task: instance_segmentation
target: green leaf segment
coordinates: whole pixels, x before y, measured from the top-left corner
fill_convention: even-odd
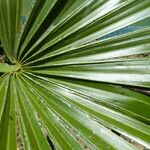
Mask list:
[[[0,0],[0,56],[5,56],[6,60],[0,59],[4,62],[9,62],[9,64],[4,63],[0,63],[0,150],[82,150],[86,149],[91,150],[137,150],[137,147],[123,138],[123,135],[128,138],[150,149],[150,96],[138,91],[150,90],[150,0]],[[125,32],[125,29],[131,29],[132,26],[135,29]]]

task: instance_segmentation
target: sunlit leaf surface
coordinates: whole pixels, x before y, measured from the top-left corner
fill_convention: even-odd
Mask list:
[[[142,92],[137,91],[150,90],[150,0],[0,0],[0,56],[4,58],[0,62],[0,150],[15,150],[19,149],[30,150],[78,150],[82,149],[95,150],[133,150],[137,148],[121,136],[124,136],[150,149],[150,97]]]

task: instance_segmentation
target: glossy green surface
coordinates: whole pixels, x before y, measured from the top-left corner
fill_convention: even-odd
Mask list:
[[[5,53],[5,60],[0,66],[0,149],[5,150],[15,150],[19,149],[32,150],[78,150],[82,149],[99,150],[133,150],[138,149],[129,142],[118,135],[121,134],[150,149],[150,97],[134,90],[135,88],[150,89],[150,57],[137,57],[150,53],[150,0],[53,0],[0,0],[0,53]],[[136,28],[136,30],[113,36],[106,36],[131,26]]]

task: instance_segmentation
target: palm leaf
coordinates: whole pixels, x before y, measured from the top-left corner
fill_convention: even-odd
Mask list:
[[[109,149],[128,150],[137,148],[121,136],[124,136],[150,149],[150,97],[143,92],[150,89],[150,60],[149,56],[150,50],[150,0],[87,0],[16,0],[0,0],[0,48],[5,57],[5,63],[0,63],[0,146],[2,150],[9,149],[15,150],[18,149],[29,149],[38,150],[59,149],[68,150],[73,149],[77,150],[82,149],[100,149],[104,150]],[[138,57],[144,55],[149,57]]]

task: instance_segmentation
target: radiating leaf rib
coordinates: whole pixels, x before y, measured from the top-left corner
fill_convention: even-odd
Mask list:
[[[72,11],[71,14],[73,13],[73,15],[70,16],[74,17],[75,14],[77,14],[77,11],[79,14],[79,10],[82,11],[84,11],[81,9],[85,9],[84,12],[80,13],[81,15],[81,16],[80,18],[78,13],[78,17],[77,20],[81,19],[88,15],[88,14],[92,13],[91,10],[94,12],[94,9],[95,11],[98,7],[99,5],[100,7],[103,6],[103,5],[105,2],[108,7],[108,4],[107,3],[111,4],[110,3],[112,4],[110,5],[114,5],[113,3],[104,1],[105,0],[99,1],[95,1],[93,0],[89,1],[91,0],[86,1],[88,0],[84,0],[82,3],[81,2],[79,7],[78,4],[80,2],[77,2],[74,4],[76,5],[76,3],[77,3],[77,6],[76,6],[75,6],[74,11],[74,13]],[[55,26],[62,23],[64,24],[68,18],[65,17],[65,20],[63,18],[60,19],[62,20],[57,20],[57,19],[56,17],[56,22],[57,24]],[[53,28],[53,24],[52,27],[52,28],[48,29],[51,30],[47,32],[49,32],[53,30],[54,30]],[[90,18],[88,21],[92,22],[91,21],[90,19],[92,19],[94,20],[94,16],[93,18],[89,17]],[[72,10],[72,8],[68,8],[70,9],[66,11]],[[90,9],[86,6],[89,6],[90,4]],[[31,50],[30,50],[26,53],[28,54]],[[69,23],[75,24],[73,22],[73,21],[72,22]],[[99,13],[100,16],[103,14]],[[94,15],[97,17],[99,16]],[[63,22],[62,22],[63,20],[65,21]],[[84,19],[83,22],[85,22]],[[100,9],[103,10],[102,8]],[[87,10],[88,8],[88,12]],[[106,9],[106,6],[105,7]],[[58,17],[59,19],[59,16]],[[73,17],[72,19],[73,20]],[[54,27],[55,28],[57,27]]]
[[[21,10],[19,18],[19,32],[16,48],[17,54],[16,58],[19,55],[20,51],[20,49],[29,31],[33,24],[33,23],[35,20],[38,14],[40,7],[43,5],[44,1],[40,0],[22,0],[20,6]]]
[[[0,1],[0,21],[1,19],[0,24],[1,28],[0,29],[0,35],[1,41],[3,45],[5,53],[6,53],[8,58],[11,60],[10,55],[9,49],[9,45],[8,30],[8,24],[7,17],[7,13],[4,13],[4,9],[6,11],[7,10],[5,6],[6,1]]]
[[[74,105],[78,108],[85,111],[87,113],[98,120],[99,121],[109,127],[115,130],[117,130],[116,127],[118,128],[119,126],[119,131],[123,130],[122,134],[123,133],[126,133],[127,129],[128,131],[128,135],[126,136],[132,135],[133,131],[138,135],[137,137],[139,136],[143,138],[142,139],[149,137],[149,133],[147,131],[149,130],[147,125],[145,123],[145,125],[139,122],[136,122],[133,118],[131,119],[130,117],[116,113],[113,112],[112,109],[105,108],[102,106],[91,100],[92,101],[88,101],[86,100],[91,98],[87,97],[80,95],[80,96],[74,93],[68,94],[69,92],[64,92],[61,90],[62,91],[57,90],[59,91],[53,91],[60,96],[61,96],[67,100],[68,100],[68,102]],[[139,140],[138,138],[132,138],[136,141],[139,142]],[[136,124],[140,124],[141,125],[137,127],[137,126],[135,127]],[[148,148],[149,146],[146,142],[145,144]],[[143,141],[141,139],[140,143],[144,144],[143,143]],[[108,118],[106,117],[109,115],[110,115]],[[130,124],[134,123],[133,124],[133,125]],[[65,89],[63,90],[65,91]],[[103,114],[102,112],[103,110]],[[109,118],[109,122],[108,120]]]
[[[129,146],[131,145],[126,145],[120,138],[113,135],[110,131],[93,120],[88,116],[79,110],[75,107],[68,104],[60,97],[58,97],[48,92],[46,86],[44,89],[42,85],[39,85],[34,83],[34,84],[33,88],[43,97],[51,109],[55,110],[58,114],[70,124],[78,130],[78,132],[84,135],[86,139],[93,143],[99,150],[99,148],[104,149],[108,148],[109,149],[118,149],[122,148],[119,146],[123,145],[129,149],[131,148],[131,149],[133,148]],[[116,145],[114,145],[114,142],[121,143],[121,145],[118,145],[116,148]],[[101,143],[97,142],[100,141],[101,141]],[[35,82],[34,79],[33,81]],[[99,128],[100,130],[97,129]],[[112,136],[107,136],[110,135]],[[88,124],[87,122],[88,120]],[[106,143],[107,141],[107,145]],[[38,86],[38,89],[37,87]]]
[[[23,118],[23,122],[25,125],[25,129],[28,137],[24,137],[24,138],[28,138],[32,148],[40,150],[47,149],[45,150],[50,149],[50,148],[47,141],[46,140],[46,136],[45,138],[38,124],[38,120],[37,115],[34,111],[30,101],[26,93],[23,91],[22,86],[20,82],[20,80],[16,81],[18,82],[17,86],[18,100],[19,107],[20,107],[18,111],[21,111],[18,113],[22,116],[19,117]]]
[[[9,118],[10,122],[9,120],[8,136],[7,141],[8,139],[7,145],[8,149],[16,149],[17,147],[17,142],[16,138],[17,140],[16,125],[16,104],[15,100],[16,96],[17,96],[15,92],[17,92],[13,90],[14,86],[14,83],[15,85],[12,75],[10,80],[10,84],[9,88],[10,86],[9,92],[10,90],[10,107],[9,114]]]
[[[13,91],[13,77],[11,76],[10,78],[8,90],[6,93],[7,93],[6,101],[5,106],[5,110],[4,108],[2,119],[0,123],[0,147],[3,149],[9,150],[10,149],[17,149],[16,131],[16,121],[15,104],[14,97],[16,96]]]
[[[22,2],[21,0],[16,0],[15,8],[16,8],[14,16],[15,18],[16,19],[11,21],[15,21],[14,26],[14,30],[11,31],[15,32],[11,34],[14,34],[14,38],[13,36],[14,40],[13,55],[15,60],[17,60],[17,50],[19,42],[18,36],[19,38],[20,35],[21,25],[20,21],[21,23],[20,19],[21,21],[20,17],[21,18]]]
[[[81,82],[81,83],[77,81],[73,84],[69,84],[69,82],[61,82],[61,78],[60,81],[59,81],[51,79],[55,84],[65,85],[65,88],[70,87],[70,90],[74,90],[82,95],[86,96],[87,97],[96,103],[103,105],[107,107],[107,106],[116,110],[116,111],[120,111],[137,119],[141,120],[141,121],[149,124],[150,122],[149,117],[150,119],[150,115],[149,111],[150,107],[150,101],[149,103],[150,98],[146,96],[141,95],[137,93],[132,92],[126,89],[120,89],[120,87],[115,86],[111,86],[104,84],[95,84],[98,86],[95,88],[86,82]],[[54,89],[56,88],[54,85],[48,84],[46,88],[51,87],[50,89]],[[93,82],[92,85],[95,85]],[[145,109],[144,113],[143,110],[143,109]],[[40,79],[39,82],[41,81]],[[99,85],[99,89],[98,87]]]
[[[29,91],[26,91],[26,89],[24,86],[23,88],[28,94],[33,105],[36,111],[38,112],[39,118],[43,124],[47,129],[47,131],[50,135],[54,141],[54,146],[59,149],[72,149],[70,148],[77,149],[81,149],[81,147],[66,130],[64,124],[63,126],[60,120],[62,119],[60,118],[56,115],[48,108],[46,104],[44,104],[44,101],[42,97],[38,95],[37,91],[36,91],[33,89]],[[32,88],[31,84],[27,84],[26,80],[23,81],[26,82],[26,86],[30,87],[29,88],[29,90],[31,86]],[[38,103],[37,101],[38,99]],[[69,140],[69,144],[68,142]]]
[[[16,19],[16,5],[19,5],[17,4],[18,2],[17,0],[15,4],[13,0],[8,0],[7,4],[6,7],[7,5],[8,17],[7,15],[8,19],[7,17],[8,21],[8,30],[9,44],[9,49],[8,49],[11,56],[11,57],[14,57],[14,49],[15,39],[16,33],[13,31],[15,31]],[[6,9],[5,12],[3,13],[6,13]],[[13,59],[15,58],[11,58]]]
[[[82,29],[76,32],[75,32],[66,38],[64,38],[64,35],[60,35],[60,38],[57,39],[62,40],[64,40],[62,42],[58,42],[58,44],[54,44],[58,41],[56,39],[51,37],[54,41],[54,43],[50,41],[49,40],[50,45],[48,46],[47,47],[44,43],[44,48],[41,48],[41,50],[37,50],[33,55],[28,57],[25,61],[29,60],[29,58],[35,59],[34,55],[35,56],[39,53],[45,50],[46,48],[45,53],[46,53],[48,49],[47,48],[51,46],[52,46],[49,50],[50,52],[42,57],[41,57],[38,59],[36,57],[36,60],[44,60],[42,59],[53,57],[51,56],[56,56],[59,54],[60,54],[65,51],[68,51],[68,49],[73,48],[73,49],[76,47],[93,40],[103,36],[113,31],[115,31],[131,24],[138,21],[143,19],[149,16],[148,11],[149,13],[149,8],[150,2],[148,1],[143,1],[143,2],[139,4],[137,1],[132,4],[128,4],[128,6],[124,6],[123,8],[117,9],[114,12],[110,13],[106,13],[106,15],[103,15],[101,18],[94,22],[86,26]],[[72,31],[68,31],[69,34],[75,30],[71,29],[74,27],[68,29]],[[121,9],[127,10],[122,13],[118,13],[122,10]],[[64,30],[66,31],[62,33],[66,35],[67,37],[67,30]],[[134,10],[132,6],[132,5],[134,5]],[[115,16],[115,17],[112,16],[116,15]]]
[[[150,87],[150,81],[149,83],[150,77],[150,60],[148,57],[147,59],[139,60],[140,61],[132,59],[131,61],[115,62],[109,63],[95,64],[79,65],[63,66],[52,68],[54,67],[37,70],[30,70],[30,72],[41,74],[51,75],[52,76],[67,77],[76,79],[80,79],[93,81],[97,81],[110,83],[130,85],[137,86],[146,87]]]
[[[38,15],[33,24],[27,36],[24,41],[23,46],[22,44],[21,49],[25,49],[24,48],[28,43],[29,45],[29,42],[35,34],[40,27],[44,21],[44,20],[48,15],[54,6],[56,2],[56,0],[50,0],[52,1],[46,0],[44,3],[42,8],[37,11],[39,11]],[[20,53],[22,52],[21,50]]]
[[[103,4],[104,2],[104,0],[99,2],[98,1],[90,0],[82,0],[84,1],[80,2],[80,6],[78,1],[75,2],[74,0],[74,2],[68,1],[69,4],[72,3],[70,4],[74,3],[74,5],[72,7],[65,11],[66,7],[64,7],[61,14],[57,17],[56,16],[56,21],[55,19],[52,25],[50,25],[50,27],[48,29],[43,36],[45,37],[45,34],[47,35],[50,31],[50,33],[58,26],[59,28],[59,25],[63,24],[67,21],[65,20],[69,21],[67,20],[72,17],[72,18],[80,12],[78,11],[82,11],[82,9],[83,9],[87,10],[87,6],[91,5],[91,9],[90,7],[91,11],[94,7],[96,10],[97,6],[98,6]],[[83,13],[82,13],[81,17],[84,13],[84,17],[85,16],[90,13],[91,13],[90,9],[88,12],[86,11]],[[77,19],[79,20],[80,19],[79,14]],[[43,38],[42,36],[39,40],[41,41]],[[66,15],[65,17],[63,13],[63,11]],[[31,50],[30,50],[26,53],[28,54]],[[68,11],[68,15],[66,14]],[[64,5],[60,6],[63,7],[63,6]],[[26,54],[25,55],[26,57]]]
[[[0,123],[1,121],[1,120],[4,110],[6,102],[7,93],[9,85],[9,76],[4,76],[6,77],[0,77],[0,94],[1,92],[0,97]]]
[[[16,52],[15,56],[16,58],[20,50],[19,49],[20,42],[22,42],[22,38],[24,38],[24,34],[27,32],[27,28],[29,25],[29,20],[31,13],[33,10],[33,5],[35,9],[37,7],[36,3],[37,5],[36,0],[24,0],[26,1],[22,0],[21,1],[19,0],[18,5],[16,10],[17,12],[16,16],[17,14],[16,26],[19,26],[17,27],[16,28],[17,31],[15,32],[17,33],[16,36],[16,43],[15,48]],[[37,1],[38,3],[39,1],[37,0]]]
[[[53,59],[44,61],[40,61],[36,63],[34,61],[32,62],[27,63],[24,65],[32,65],[36,67],[37,68],[43,66],[43,67],[50,66],[66,65],[67,63],[68,65],[75,64],[81,64],[102,62],[113,61],[113,60],[114,58],[118,58],[119,59],[120,57],[127,56],[144,53],[149,53],[150,51],[149,46],[150,48],[149,40],[150,42],[150,35],[149,37],[150,32],[150,28],[148,28],[135,32],[130,33],[126,35],[116,37],[115,39],[113,36],[113,38],[88,44],[69,51],[59,56],[59,55]],[[118,60],[114,60],[115,61],[117,61]]]
[[[108,98],[113,97],[114,93],[120,93],[120,98],[118,97],[121,101],[123,94],[121,97],[121,93],[123,93],[126,98],[123,103],[127,102],[129,106],[130,105],[134,103],[131,99],[136,98],[140,101],[145,101],[147,104],[149,101],[149,97],[143,96],[145,95],[135,93],[128,90],[125,91],[125,89],[121,89],[121,87],[110,86],[108,85],[95,83],[91,84],[87,82],[83,82],[83,81],[70,83],[69,80],[65,82],[65,80],[61,81],[60,79],[58,80],[43,78],[37,76],[35,81],[27,76],[25,76],[37,84],[41,85],[52,92],[53,92],[59,96],[63,96],[63,98],[67,98],[67,101],[73,103],[73,105],[77,106],[78,108],[87,112],[94,117],[96,117],[105,124],[110,126],[113,128],[119,128],[119,129],[129,133],[133,136],[137,137],[137,139],[135,140],[141,139],[147,142],[146,146],[149,142],[149,138],[150,134],[149,130],[149,126],[141,121],[140,122],[136,120],[132,117],[127,114],[123,114],[119,113],[119,109],[118,109],[114,111],[111,106],[110,108],[108,105],[104,105],[108,102],[105,102]],[[114,101],[112,98],[112,105],[116,100],[117,96],[114,96]],[[95,99],[99,99],[99,103],[94,100]],[[105,103],[100,103],[103,99]],[[108,94],[109,92],[113,92],[109,95]],[[34,78],[35,80],[35,75]],[[103,95],[102,93],[103,90]],[[130,103],[128,102],[131,101]]]
[[[20,141],[22,145],[20,146],[23,146],[24,149],[27,150],[31,147],[32,147],[29,140],[30,140],[28,137],[24,121],[23,122],[23,117],[22,117],[20,108],[18,102],[17,103],[16,105],[17,109],[17,117],[18,131],[17,130],[18,134],[18,139],[19,137],[21,141]],[[18,97],[17,96],[17,101],[18,101]],[[20,144],[19,142],[18,144]]]
[[[150,89],[150,30],[150,0],[143,0],[73,0],[0,0],[0,63],[0,94],[0,149],[7,150],[26,149],[48,150],[51,149],[72,150],[85,149],[95,150],[100,149],[104,150],[109,149],[120,150],[125,149],[137,149],[129,141],[122,138],[122,135],[150,149],[150,97],[145,95],[144,90]]]

